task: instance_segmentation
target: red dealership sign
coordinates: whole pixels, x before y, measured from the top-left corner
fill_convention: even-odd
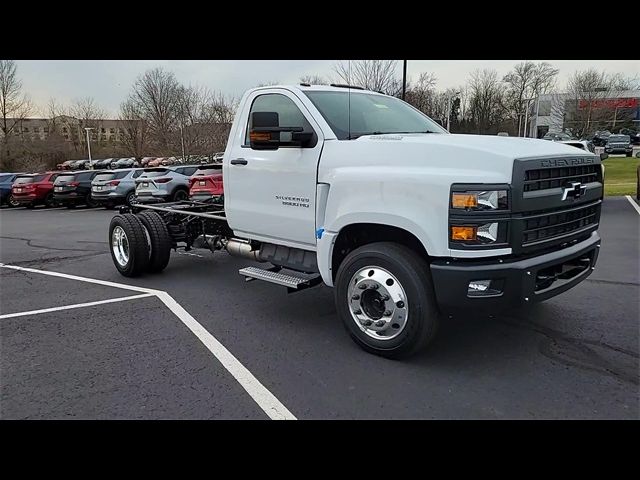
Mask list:
[[[589,107],[589,103],[591,103],[592,108],[596,109],[605,108],[611,109],[620,108],[634,108],[638,107],[639,103],[639,98],[617,98],[615,99],[601,99],[593,100],[590,102],[588,100],[579,100],[578,105],[578,109],[585,109]]]

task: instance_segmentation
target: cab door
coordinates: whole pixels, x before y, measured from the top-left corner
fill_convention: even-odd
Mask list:
[[[292,92],[284,89],[266,89],[253,92],[246,101],[240,118],[247,120],[236,131],[229,154],[229,160],[225,160],[225,210],[230,226],[236,234],[258,240],[278,243],[301,248],[316,249],[315,225],[317,169],[323,142],[322,132],[306,108]],[[291,146],[281,146],[275,150],[255,150],[250,147],[249,134],[251,127],[251,116],[252,112],[277,112],[280,126],[301,126],[305,132],[313,132],[314,139],[307,147]]]

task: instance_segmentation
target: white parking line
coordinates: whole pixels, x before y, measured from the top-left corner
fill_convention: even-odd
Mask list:
[[[78,304],[68,305],[43,309],[6,314],[0,315],[0,319],[4,319],[30,315],[35,315],[39,314],[72,309],[81,308],[104,304],[120,302],[155,296],[155,294],[150,293],[109,299]]]
[[[140,287],[56,272],[9,265],[0,263],[0,268],[6,268],[58,277],[85,282],[141,292],[157,296],[207,348],[223,366],[239,383],[270,419],[277,420],[296,420],[296,418],[258,379],[221,343],[198,322],[177,302],[167,292],[148,288]]]
[[[640,208],[630,195],[626,195],[627,200],[630,202],[633,207],[637,212],[640,216]]]

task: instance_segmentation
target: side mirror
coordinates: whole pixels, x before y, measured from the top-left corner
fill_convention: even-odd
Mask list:
[[[600,159],[603,160],[607,159],[609,155],[607,153],[603,152],[601,153],[600,154]]]
[[[277,112],[253,112],[251,115],[251,121],[252,127],[250,131],[250,148],[257,150],[273,150],[277,149],[281,146],[305,146],[311,142],[313,138],[313,132],[305,132],[302,126],[285,126],[283,127],[279,125],[279,116]],[[281,133],[290,133],[290,139],[283,139]]]

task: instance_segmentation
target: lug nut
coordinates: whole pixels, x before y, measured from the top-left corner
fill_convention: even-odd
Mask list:
[[[360,299],[360,295],[359,294],[355,294],[352,296],[352,300],[358,300]]]
[[[379,285],[377,284],[373,284],[369,287],[372,289],[373,289],[377,290],[379,287]]]
[[[382,320],[378,320],[375,324],[376,327],[380,327],[384,326],[385,322]]]
[[[367,285],[365,284],[359,284],[358,287],[359,289],[363,290],[367,288]]]
[[[358,315],[362,313],[360,309],[356,309],[358,310],[354,310],[354,314]]]
[[[367,327],[372,325],[373,322],[371,320],[367,320],[364,322],[364,326],[368,326]]]
[[[384,316],[389,316],[393,313],[389,310],[387,310],[384,312]]]
[[[400,308],[404,308],[405,305],[403,301],[398,301],[396,304],[397,307]]]
[[[388,301],[390,299],[389,295],[385,294],[386,295],[382,295],[381,299],[384,301]]]

